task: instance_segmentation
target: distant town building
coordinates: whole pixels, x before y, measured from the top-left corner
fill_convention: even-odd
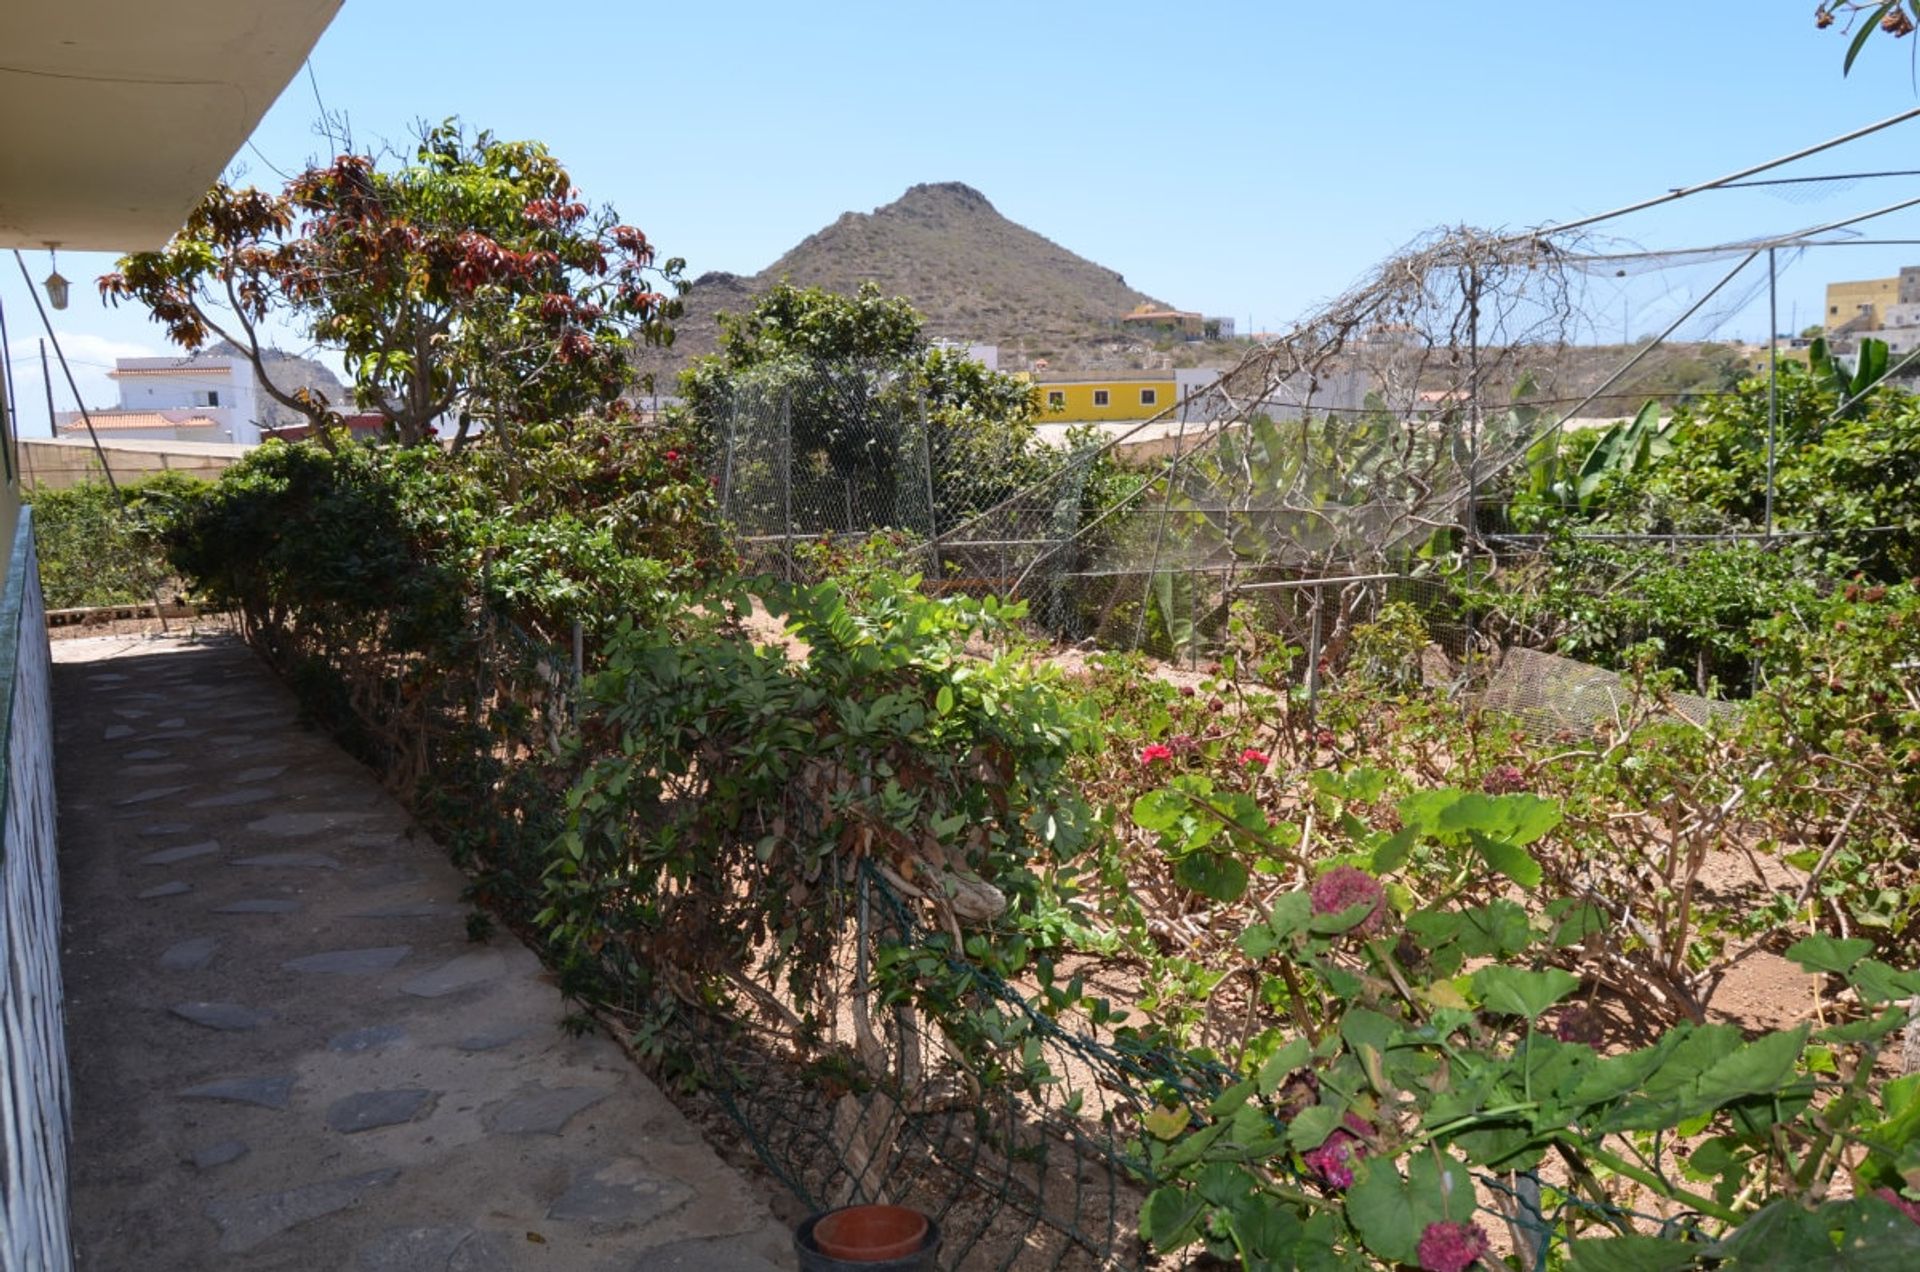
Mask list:
[[[1207,320],[1201,313],[1160,308],[1144,303],[1119,319],[1123,329],[1152,336],[1167,336],[1188,340],[1199,340],[1205,338]]]
[[[1039,369],[1031,376],[1041,395],[1042,422],[1053,424],[1098,423],[1149,419],[1167,410],[1179,400],[1178,372],[1114,372],[1083,375]]]
[[[981,364],[991,371],[998,371],[998,345],[971,343],[963,340],[940,338],[935,338],[931,343],[936,347],[954,352],[963,353],[970,360]]]
[[[119,404],[113,408],[88,412],[96,436],[121,440],[176,440],[257,444],[261,439],[257,393],[252,368],[243,359],[223,356],[120,358],[108,376],[118,384]],[[80,411],[66,411],[55,416],[55,437],[86,436],[87,424]]]
[[[1912,348],[1920,336],[1920,266],[1903,267],[1897,277],[1829,283],[1826,290],[1825,333],[1830,342],[1849,343],[1867,337],[1883,339],[1899,353]],[[1901,332],[1897,340],[1890,332]]]

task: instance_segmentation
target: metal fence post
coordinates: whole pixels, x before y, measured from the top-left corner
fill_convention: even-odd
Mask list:
[[[780,424],[781,432],[782,548],[783,579],[791,584],[794,578],[792,550],[792,453],[791,430],[791,385],[782,388]]]
[[[1180,468],[1185,459],[1184,439],[1186,428],[1184,412],[1176,439],[1174,456],[1167,470],[1165,494],[1155,531],[1152,556],[1142,591],[1141,609],[1136,621],[1132,650],[1140,650],[1144,643],[1147,615],[1151,602],[1155,577],[1159,570],[1160,553]],[[1170,622],[1173,615],[1167,614],[1162,617]]]
[[[729,391],[727,409],[722,417],[726,431],[719,484],[719,503],[722,516],[730,519],[732,515],[732,485],[735,448],[740,427],[740,391],[736,388]]]
[[[1769,356],[1768,419],[1764,513],[1765,534],[1770,542],[1774,529],[1774,508],[1776,465],[1776,439],[1778,423],[1778,367],[1777,274],[1774,248],[1769,247],[1768,254],[1769,316]]]
[[[1324,584],[1316,583],[1312,589],[1313,597],[1310,624],[1307,675],[1309,722],[1310,727],[1317,727],[1317,700],[1320,684],[1320,661],[1323,630],[1323,608]]]
[[[928,528],[931,576],[936,582],[943,576],[939,547],[939,537],[942,530],[935,495],[931,446],[931,428],[925,390],[917,390],[916,395],[919,411],[925,491],[927,501],[926,524]]]

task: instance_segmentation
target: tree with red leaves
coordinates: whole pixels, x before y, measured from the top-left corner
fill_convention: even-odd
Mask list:
[[[359,409],[380,412],[401,444],[429,442],[442,420],[453,424],[457,446],[476,428],[508,430],[521,421],[562,419],[613,401],[629,385],[632,342],[670,343],[683,289],[679,259],[660,261],[643,233],[586,204],[557,160],[540,143],[501,141],[450,121],[426,131],[411,163],[388,172],[367,155],[347,154],[295,176],[280,194],[216,185],[165,249],[126,256],[99,283],[104,297],[144,303],[177,344],[194,351],[221,337],[246,352],[267,394],[315,422],[315,434],[332,446],[341,416],[322,395],[276,387],[263,358],[263,324],[276,315],[304,324],[315,343],[341,351]]]

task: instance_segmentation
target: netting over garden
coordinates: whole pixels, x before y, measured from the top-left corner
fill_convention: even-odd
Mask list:
[[[1098,451],[1073,456],[1046,480],[942,535],[928,551],[928,569],[1030,596],[1063,636],[1121,648],[1180,649],[1223,621],[1225,600],[1245,586],[1295,579],[1342,578],[1409,569],[1416,551],[1478,530],[1489,515],[1488,487],[1545,435],[1577,415],[1631,414],[1640,401],[1611,396],[1661,360],[1658,344],[1604,350],[1590,345],[1596,308],[1613,305],[1625,275],[1589,244],[1461,231],[1441,234],[1384,264],[1371,279],[1167,412],[1112,439],[1111,446],[1152,466],[1129,496],[1064,533],[1060,508],[1074,506]],[[1668,325],[1708,330],[1751,298],[1703,282],[1691,258],[1664,280],[1666,295],[1690,295]]]
[[[1631,416],[1649,396],[1724,392],[1735,371],[1701,364],[1697,343],[1719,331],[1768,286],[1768,270],[1748,268],[1766,252],[1794,254],[1801,236],[1660,255],[1578,234],[1501,235],[1461,229],[1436,233],[1379,266],[1366,281],[1147,421],[1076,428],[1062,448],[1044,445],[1031,429],[944,414],[911,377],[881,365],[785,361],[736,376],[720,409],[710,411],[722,504],[750,563],[793,578],[795,546],[810,540],[896,531],[933,589],[1029,598],[1035,620],[1060,640],[1192,657],[1222,631],[1234,596],[1312,582],[1412,575],[1433,552],[1480,546],[1482,532],[1504,530],[1500,476],[1567,423]],[[1269,596],[1269,608],[1304,640],[1319,612],[1328,635],[1367,594],[1349,591],[1336,615],[1318,586],[1299,597]],[[1658,328],[1629,344],[1626,315]],[[1621,343],[1598,344],[1619,314]]]

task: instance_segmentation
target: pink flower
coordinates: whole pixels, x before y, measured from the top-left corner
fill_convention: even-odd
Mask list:
[[[671,449],[665,452],[665,460],[670,463],[677,462],[680,457],[678,451]]]
[[[1514,764],[1502,764],[1489,771],[1482,779],[1482,789],[1485,793],[1493,795],[1510,794],[1525,791],[1527,783],[1523,771]]]
[[[1240,753],[1239,760],[1241,764],[1264,768],[1269,764],[1270,758],[1267,754],[1255,748],[1247,747]]]
[[[1191,685],[1181,685],[1178,691],[1180,697],[1187,698],[1192,698],[1196,696],[1196,689]]]
[[[1338,914],[1361,903],[1371,904],[1371,911],[1351,931],[1363,935],[1369,935],[1379,930],[1385,922],[1385,899],[1383,887],[1375,877],[1354,866],[1339,866],[1315,879],[1310,891],[1311,912],[1320,915]]]
[[[1891,1188],[1883,1187],[1876,1190],[1873,1195],[1897,1208],[1915,1223],[1920,1224],[1920,1204],[1903,1198]]]
[[[1371,1132],[1370,1125],[1352,1112],[1345,1115],[1346,1128],[1335,1128],[1321,1145],[1302,1154],[1302,1160],[1311,1175],[1322,1184],[1332,1189],[1344,1190],[1354,1183],[1352,1163],[1365,1156],[1366,1142],[1360,1137]]]
[[[1332,731],[1324,728],[1318,730],[1315,735],[1315,743],[1322,748],[1330,748],[1335,745],[1336,739]]]
[[[1160,744],[1153,744],[1142,749],[1139,756],[1139,761],[1142,766],[1150,766],[1159,762],[1172,760],[1174,753],[1170,747]]]
[[[1428,1224],[1417,1245],[1418,1265],[1427,1272],[1463,1272],[1490,1253],[1490,1245],[1487,1235],[1477,1224],[1440,1221]]]

